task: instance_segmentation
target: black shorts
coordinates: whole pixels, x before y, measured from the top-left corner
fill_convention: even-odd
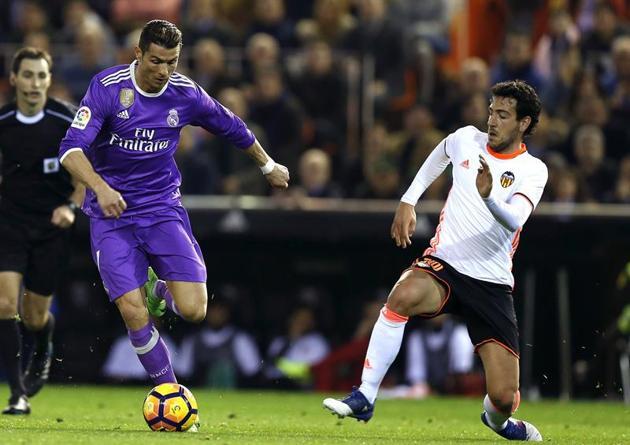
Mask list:
[[[488,282],[472,278],[459,272],[443,260],[432,256],[425,256],[415,260],[410,268],[421,270],[432,275],[442,284],[446,291],[446,296],[439,310],[435,313],[421,316],[431,318],[442,313],[451,313],[463,318],[476,351],[482,344],[494,341],[519,358],[519,336],[511,286]]]
[[[46,296],[51,295],[56,289],[67,262],[67,256],[70,231],[42,225],[31,224],[8,216],[0,212],[0,271],[12,271],[22,273],[25,288],[38,294]]]

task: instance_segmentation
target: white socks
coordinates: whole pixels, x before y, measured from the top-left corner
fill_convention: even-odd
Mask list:
[[[404,332],[404,328],[407,322],[408,318],[395,313],[384,306],[374,327],[371,336],[362,373],[362,383],[359,389],[369,402],[373,404],[377,396],[378,390],[381,383],[390,366],[395,359],[400,349]]]
[[[485,411],[486,420],[491,428],[496,431],[502,431],[507,425],[507,421],[510,416],[500,412],[496,409],[490,400],[488,395],[486,395],[483,402],[483,406]]]

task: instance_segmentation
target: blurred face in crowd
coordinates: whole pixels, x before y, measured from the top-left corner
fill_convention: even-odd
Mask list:
[[[308,190],[314,190],[322,188],[326,186],[330,179],[331,171],[330,160],[327,154],[323,151],[319,149],[310,149],[305,152],[300,159],[299,168],[299,172],[302,185]]]
[[[582,169],[589,171],[593,170],[600,166],[605,156],[605,150],[603,134],[597,127],[582,127],[577,131],[574,149],[574,154],[578,163]]]
[[[522,34],[509,34],[506,38],[504,53],[504,58],[507,66],[511,69],[518,69],[529,63],[531,60],[531,44],[529,36]]]
[[[488,110],[489,114],[488,121],[488,144],[494,151],[501,152],[516,143],[521,143],[524,132],[531,122],[531,118],[527,116],[522,119],[517,119],[516,107],[517,103],[516,99],[508,97],[501,97],[493,96]]]
[[[278,23],[283,20],[285,13],[283,0],[258,0],[254,6],[254,15],[261,23],[270,25]]]
[[[180,51],[180,46],[168,49],[151,42],[146,52],[143,53],[139,47],[136,47],[135,52],[138,62],[135,74],[136,80],[141,89],[149,93],[157,93],[166,85],[171,75],[177,67]]]
[[[24,58],[21,62],[17,73],[10,73],[10,84],[16,88],[16,97],[18,108],[23,114],[30,115],[36,114],[43,108],[47,98],[47,92],[51,84],[51,78],[50,67],[44,58],[34,59]]]
[[[316,75],[321,75],[329,73],[331,71],[333,63],[332,53],[329,45],[323,42],[319,42],[309,45],[307,52],[307,65],[312,73]]]
[[[199,73],[211,74],[218,74],[224,71],[225,63],[225,56],[224,51],[220,44],[214,40],[210,39],[202,39],[196,43],[193,49],[193,53],[195,68]]]
[[[469,58],[463,62],[460,78],[460,82],[462,93],[467,94],[472,94],[478,92],[486,92],[489,86],[489,73],[487,65],[482,59],[476,58]]]

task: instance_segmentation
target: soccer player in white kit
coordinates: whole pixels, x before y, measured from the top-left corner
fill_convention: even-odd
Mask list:
[[[439,219],[439,224],[428,249],[405,270],[393,288],[372,332],[363,370],[361,385],[342,400],[326,398],[323,406],[340,417],[348,416],[367,422],[372,416],[379,386],[399,351],[405,326],[410,316],[433,317],[444,312],[457,314],[465,321],[471,338],[484,366],[487,394],[483,402],[482,422],[503,437],[512,440],[541,441],[543,437],[532,424],[511,417],[520,403],[518,330],[512,296],[514,280],[511,272],[513,255],[518,245],[520,230],[540,200],[548,176],[545,164],[528,153],[522,138],[532,132],[538,121],[541,105],[535,90],[525,82],[517,80],[495,84],[492,88],[492,98],[489,106],[488,133],[484,133],[471,126],[461,128],[445,138],[427,158],[398,206],[391,229],[391,235],[397,246],[404,248],[410,245],[416,222],[415,206],[422,193],[452,163],[453,184]]]

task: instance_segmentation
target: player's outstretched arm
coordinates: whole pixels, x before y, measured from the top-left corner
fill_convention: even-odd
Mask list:
[[[94,170],[90,162],[85,155],[82,150],[74,150],[66,154],[62,159],[62,164],[71,175],[79,181],[95,192],[100,208],[105,216],[118,218],[127,207],[126,203],[121,194],[109,186]]]
[[[416,216],[415,207],[404,202],[399,202],[390,231],[390,235],[398,247],[406,248],[407,246],[411,245],[411,238],[415,230],[416,224]]]
[[[277,188],[287,188],[290,177],[288,169],[283,165],[279,164],[272,160],[270,156],[265,151],[256,139],[253,144],[245,150],[248,156],[253,159],[260,168],[270,185]]]

